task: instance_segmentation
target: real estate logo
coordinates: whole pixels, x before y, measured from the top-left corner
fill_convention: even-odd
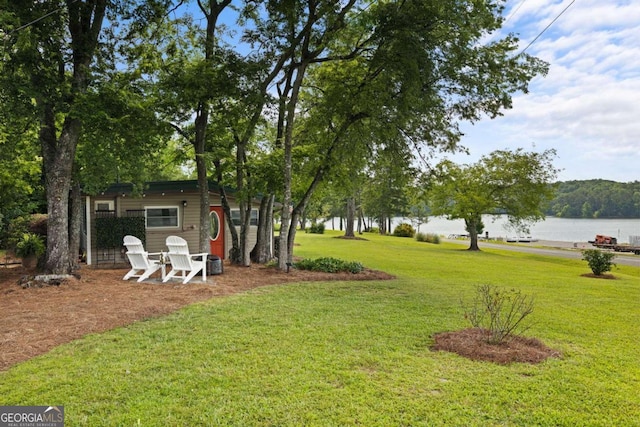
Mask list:
[[[0,427],[64,427],[64,406],[0,406]]]

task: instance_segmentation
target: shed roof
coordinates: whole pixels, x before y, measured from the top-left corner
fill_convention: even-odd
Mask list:
[[[147,182],[143,184],[142,188],[131,183],[115,183],[111,184],[104,190],[99,193],[99,195],[124,195],[128,196],[135,195],[151,194],[174,193],[191,193],[198,192],[200,187],[197,180],[183,180],[179,181],[159,181]],[[209,180],[209,191],[215,193],[220,193],[220,188],[219,183]],[[226,193],[231,194],[235,193],[235,189],[225,186],[224,189]]]

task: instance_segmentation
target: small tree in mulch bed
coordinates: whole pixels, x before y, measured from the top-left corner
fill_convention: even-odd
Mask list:
[[[519,290],[511,289],[502,289],[488,285],[481,285],[477,287],[476,295],[471,306],[465,310],[465,318],[470,321],[473,327],[487,329],[489,333],[487,340],[489,344],[500,344],[513,335],[518,331],[523,332],[527,329],[523,322],[533,312],[534,302],[532,297],[522,294]]]
[[[475,360],[483,360],[503,364],[515,362],[538,363],[549,357],[558,357],[560,353],[547,347],[537,339],[523,337],[515,334],[527,329],[525,321],[533,311],[534,303],[533,298],[513,289],[507,290],[485,285],[479,285],[475,297],[471,305],[465,308],[465,317],[473,327],[459,331],[436,334],[433,349],[453,352],[465,357]]]
[[[582,251],[582,260],[586,260],[590,268],[595,276],[602,276],[606,272],[611,271],[612,267],[616,265],[613,261],[615,254],[611,252],[606,252],[596,249],[590,249]]]

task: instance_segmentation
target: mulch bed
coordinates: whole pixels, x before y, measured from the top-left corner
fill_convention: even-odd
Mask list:
[[[20,266],[0,267],[0,371],[5,370],[15,364],[46,352],[54,347],[92,333],[98,333],[146,319],[165,315],[189,304],[219,296],[234,294],[262,286],[292,282],[334,280],[375,280],[390,279],[394,277],[380,271],[366,270],[359,274],[343,273],[333,274],[295,270],[287,273],[260,265],[242,267],[225,264],[223,275],[209,276],[206,283],[195,280],[185,285],[178,282],[162,283],[158,279],[138,284],[134,279],[123,281],[127,268],[104,269],[82,268],[77,277],[68,278],[53,286],[23,288],[19,283],[22,277],[36,274]]]
[[[595,278],[600,279],[613,280],[617,279],[613,274],[605,273],[598,275],[597,275],[593,273],[586,273],[581,275],[583,277]]]
[[[548,347],[537,339],[518,336],[513,336],[501,344],[489,344],[487,341],[491,334],[487,329],[473,328],[458,331],[439,333],[434,336],[435,343],[431,348],[435,350],[453,352],[469,359],[493,362],[504,365],[516,362],[523,363],[537,364],[551,357],[556,358],[562,357],[559,352]]]

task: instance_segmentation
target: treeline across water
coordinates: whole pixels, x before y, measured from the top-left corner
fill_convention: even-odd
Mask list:
[[[552,216],[564,218],[640,218],[640,181],[624,183],[598,179],[596,180],[568,181],[559,183],[556,196],[551,202],[546,214]]]

